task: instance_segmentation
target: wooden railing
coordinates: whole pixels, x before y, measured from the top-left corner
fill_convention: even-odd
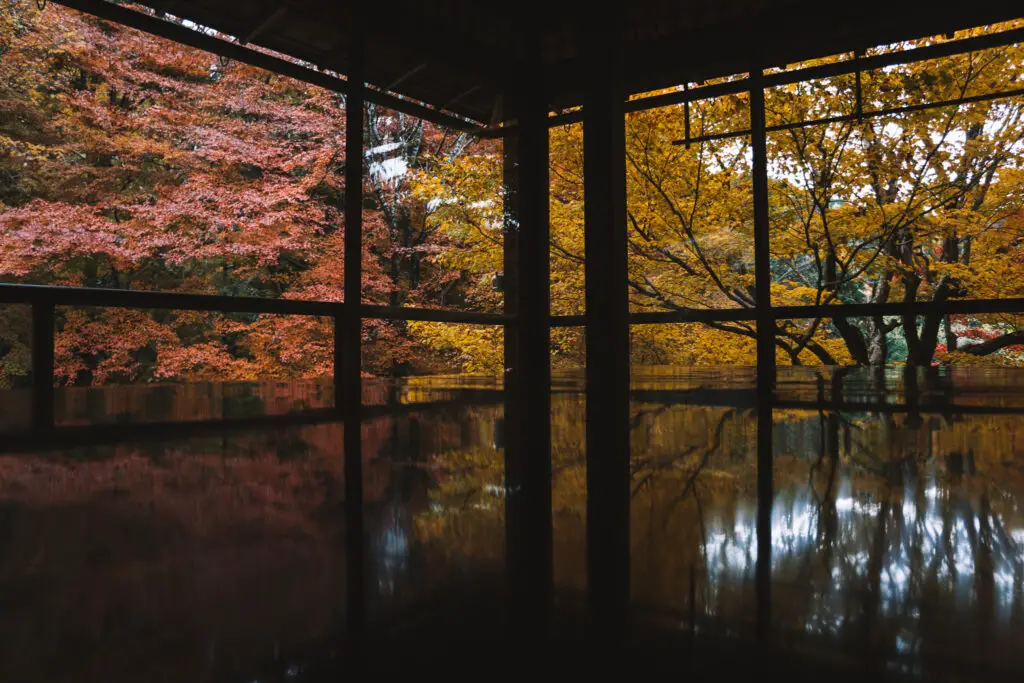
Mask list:
[[[54,392],[55,378],[54,345],[55,310],[59,306],[148,309],[165,309],[236,313],[318,316],[332,319],[334,327],[333,371],[336,406],[341,404],[340,380],[343,355],[341,325],[347,306],[342,302],[334,302],[147,291],[0,283],[0,304],[20,304],[30,306],[32,322],[31,345],[32,419],[34,431],[46,431],[54,428]],[[360,319],[398,319],[470,324],[503,325],[510,321],[510,315],[427,309],[415,309],[364,304],[359,307]]]

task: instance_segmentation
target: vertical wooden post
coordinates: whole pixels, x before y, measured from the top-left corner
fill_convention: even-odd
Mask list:
[[[54,308],[54,304],[47,298],[40,297],[32,302],[32,408],[34,429],[44,431],[52,429],[54,425]]]
[[[503,265],[502,285],[504,313],[511,318],[504,328],[504,414],[507,427],[504,449],[506,569],[507,592],[509,599],[510,633],[515,634],[523,628],[521,615],[516,611],[523,588],[523,571],[521,559],[529,546],[524,534],[521,496],[522,486],[521,458],[524,426],[522,415],[521,371],[519,353],[520,325],[519,312],[520,235],[518,133],[512,132],[503,138],[503,182],[504,186]],[[504,95],[505,109],[509,110],[516,95],[514,83]]]
[[[336,309],[332,318],[333,338],[332,359],[334,394],[334,408],[338,415],[343,417],[343,409],[345,402],[344,380],[345,376],[345,356],[344,352],[345,320],[346,312],[344,304],[339,304]]]
[[[629,552],[629,454],[629,335],[628,316],[624,91],[622,83],[622,59],[619,30],[611,16],[589,37],[583,114],[584,152],[586,330],[586,393],[588,594],[592,623],[599,637],[622,637],[628,615],[630,563]]]
[[[364,49],[360,31],[357,25],[351,32],[353,39],[350,71],[348,80],[350,88],[346,98],[344,233],[344,284],[345,300],[340,324],[342,359],[340,395],[344,421],[344,468],[345,480],[348,587],[347,623],[350,635],[358,641],[364,633],[365,625],[366,577],[361,427],[362,411],[361,364],[362,222],[363,129],[364,87],[363,67]]]
[[[513,323],[506,328],[506,355],[509,407],[517,425],[511,430],[516,436],[506,452],[508,503],[509,567],[513,601],[514,626],[525,636],[533,638],[544,635],[550,622],[552,595],[551,428],[550,371],[549,161],[547,107],[543,95],[541,66],[535,62],[519,82],[511,84],[512,108],[519,123],[517,135],[506,139],[506,177],[513,200],[506,240],[506,311],[516,316]]]
[[[764,91],[762,70],[758,68],[750,73],[751,138],[753,189],[755,277],[755,303],[757,330],[757,497],[758,504],[757,525],[756,603],[757,607],[756,623],[758,638],[767,639],[771,623],[771,515],[773,499],[773,456],[772,452],[773,426],[772,406],[776,371],[775,367],[774,338],[775,322],[771,315],[770,286],[771,282],[769,205]]]
[[[766,139],[765,106],[763,79],[760,69],[750,73],[750,101],[754,226],[755,290],[755,308],[757,320],[757,345],[758,383],[770,389],[774,387],[775,375],[774,334],[775,325],[771,313],[770,285],[771,281],[769,200]]]

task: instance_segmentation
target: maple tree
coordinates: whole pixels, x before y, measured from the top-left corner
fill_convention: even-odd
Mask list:
[[[1018,297],[1024,294],[1021,245],[1024,238],[1024,98],[1013,96],[769,132],[768,145],[772,286],[773,305],[829,304]],[[751,152],[749,95],[740,93],[677,105],[633,112],[626,117],[627,213],[630,300],[632,311],[749,308],[755,307]],[[965,316],[934,314],[914,316],[779,321],[774,331],[778,362],[786,364],[928,365],[934,362],[1022,364],[1024,336],[1019,316]],[[1012,90],[1024,71],[1024,50],[1014,45],[863,73],[863,110],[870,112]],[[551,130],[551,298],[553,314],[581,313],[583,297],[583,194],[581,126],[573,125]],[[644,325],[633,327],[634,363],[721,365],[753,363],[757,330],[753,322],[713,322],[687,325]],[[783,125],[854,113],[856,77],[847,75],[766,90],[767,125]],[[438,172],[464,177],[501,169],[482,159],[469,169],[463,160]],[[496,256],[458,255],[458,266],[485,273]],[[463,231],[483,217],[469,215],[448,230]],[[463,205],[473,207],[487,199],[481,195]],[[699,141],[680,145],[688,133]],[[480,244],[496,255],[499,245]],[[929,44],[925,39],[899,48]]]
[[[777,283],[772,299],[787,302],[847,302],[944,301],[955,298],[1020,297],[1024,292],[1019,256],[1024,227],[1021,221],[1024,139],[1024,99],[1012,97],[790,130],[769,135],[769,158],[777,166],[772,190],[773,262]],[[864,73],[863,82],[864,109],[884,110],[922,102],[940,102],[1009,90],[1024,76],[1024,50],[1015,45]],[[1024,342],[1018,319],[1005,317],[990,323],[983,342],[975,343],[965,331],[981,327],[961,317],[935,314],[848,322],[837,318],[831,324],[854,363],[882,364],[889,358],[891,333],[896,330],[908,364],[929,365],[942,338],[946,356],[981,356]],[[769,117],[778,121],[828,116],[855,88],[852,76],[781,89],[768,100]],[[806,331],[809,325],[793,323],[782,329]],[[1020,363],[1020,354],[1002,355],[1008,361]]]
[[[5,281],[325,300],[343,300],[344,97],[62,8],[16,1],[0,9],[0,225],[0,275]],[[1015,96],[774,131],[768,134],[773,304],[925,301],[1024,295],[1021,239],[1024,234],[1024,99]],[[634,112],[625,117],[630,304],[633,311],[754,307],[753,218],[748,97],[740,93],[678,105]],[[495,312],[502,310],[504,212],[501,141],[476,139],[370,103],[365,109],[363,298],[373,303]],[[62,383],[312,377],[331,373],[332,326],[320,318],[70,308],[58,310],[57,375]],[[1024,363],[1019,316],[937,315],[779,321],[774,331],[778,362],[806,364]],[[1022,79],[1023,52],[1015,45],[863,73],[863,111],[886,109],[1008,90]],[[394,374],[432,370],[501,371],[501,328],[374,320],[364,322],[364,366],[368,372]],[[551,307],[555,316],[584,312],[583,128],[575,124],[552,128],[550,135]],[[632,329],[634,363],[708,365],[752,364],[758,331],[751,321],[640,326]],[[769,126],[854,112],[855,80],[851,74],[766,90]],[[7,383],[28,373],[27,310],[12,306],[0,308],[0,380]],[[554,328],[551,351],[555,367],[580,366],[585,342],[581,329]],[[677,144],[688,134],[724,137]]]
[[[0,72],[0,218],[5,235],[0,246],[0,277],[13,282],[341,301],[343,297],[344,98],[340,95],[56,6],[41,9],[29,2],[4,3]],[[189,312],[58,309],[57,377],[65,383],[182,379],[248,379],[322,376],[332,372],[331,321],[304,316],[215,315]],[[410,195],[408,178],[440,159],[457,157],[478,143],[473,139],[370,104],[366,109],[365,199],[363,273],[365,300],[396,305],[465,305],[459,272],[431,259],[454,240],[439,233],[426,218],[427,206]],[[400,322],[366,321],[365,368],[372,372],[394,372],[408,366],[447,367]],[[15,316],[0,342],[4,382],[27,373],[26,330],[18,310],[3,308],[2,316]]]
[[[339,168],[344,130],[343,106],[337,95],[57,7],[39,11],[30,2],[9,5],[27,27],[1,61],[0,107],[4,112],[0,141],[4,148],[2,193],[4,238],[0,247],[0,268],[5,280],[46,284],[340,300],[343,272],[339,199],[344,191]],[[299,317],[281,323],[271,317],[98,309],[58,309],[57,378],[68,383],[122,379],[205,378],[240,379],[328,371],[331,357],[322,341],[332,333],[328,321]],[[286,371],[299,345],[309,341],[308,358]],[[292,345],[270,343],[267,338],[292,331]]]
[[[501,162],[501,141],[478,140],[465,133],[441,127],[414,117],[369,103],[366,108],[364,202],[372,210],[364,215],[364,222],[373,228],[369,250],[377,259],[380,275],[376,280],[363,274],[363,295],[365,300],[392,306],[459,309],[486,312],[501,311],[501,293],[486,285],[501,268],[501,257],[491,249],[481,249],[481,240],[489,240],[487,247],[501,246],[501,175],[492,168]],[[394,320],[377,322],[373,340],[382,337],[390,340],[386,353],[391,370],[399,373],[413,365],[458,368],[471,372],[500,370],[501,329]],[[463,173],[438,173],[440,167],[463,169]],[[452,216],[460,216],[467,221],[456,227]],[[473,172],[482,163],[491,173]],[[481,197],[479,204],[470,209],[465,204]],[[448,342],[466,335],[466,344]],[[467,278],[488,279],[484,286]],[[464,259],[483,258],[468,264]]]

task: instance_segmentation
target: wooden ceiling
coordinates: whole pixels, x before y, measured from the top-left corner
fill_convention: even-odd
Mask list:
[[[526,74],[544,90],[552,111],[578,104],[587,66],[584,48],[597,20],[618,11],[611,30],[603,28],[607,49],[623,49],[627,90],[634,93],[746,71],[754,65],[779,65],[895,41],[939,34],[1023,16],[1024,7],[1019,0],[977,0],[953,3],[918,0],[864,0],[850,4],[804,0],[630,0],[625,2],[568,0],[505,2],[490,0],[381,0],[352,3],[327,0],[146,0],[144,5],[236,37],[238,42],[272,50],[342,74],[348,73],[355,26],[366,42],[365,75],[371,85],[487,126],[502,121],[501,94],[506,84]],[[64,4],[109,18],[111,5],[103,0],[60,0]]]

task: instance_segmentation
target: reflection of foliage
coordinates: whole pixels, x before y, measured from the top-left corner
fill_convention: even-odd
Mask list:
[[[430,467],[438,483],[436,488],[431,491],[431,502],[441,510],[474,508],[489,509],[496,506],[493,500],[501,498],[503,489],[503,462],[499,454],[488,448],[476,448],[469,450],[450,451],[438,454],[432,461]]]
[[[633,432],[642,435],[644,447],[636,450],[632,459],[633,499],[643,490],[649,488],[651,481],[660,475],[676,479],[681,485],[678,494],[678,500],[684,499],[692,493],[696,495],[698,479],[706,472],[713,478],[720,477],[729,478],[729,474],[719,467],[710,467],[710,460],[722,446],[723,434],[727,424],[735,422],[735,415],[732,409],[717,410],[697,409],[688,406],[674,410],[665,407],[655,410],[642,406],[634,419],[635,425],[642,428]],[[659,446],[660,436],[666,433],[671,434],[677,449],[674,453]],[[683,419],[673,419],[675,415]]]
[[[429,466],[436,484],[429,492],[429,509],[415,516],[415,526],[419,542],[431,553],[438,553],[450,557],[499,560],[504,538],[504,464],[501,454],[490,448],[479,447],[466,450],[453,450],[440,453],[433,458]]]
[[[554,555],[554,581],[556,586],[581,591],[586,590],[586,509],[587,493],[586,470],[586,402],[582,392],[555,393],[552,398],[552,504]]]
[[[1020,416],[962,416],[954,419],[827,414],[776,410],[771,523],[773,617],[782,638],[828,638],[861,651],[866,630],[880,657],[898,656],[905,633],[912,632],[925,662],[950,658],[950,643],[970,644],[955,652],[980,652],[965,659],[1010,662],[1005,647],[1019,637],[1019,628],[1000,620],[1022,608],[1018,587],[1024,579],[1024,519],[1016,504],[1024,488],[1024,472],[1015,456],[1024,437]],[[734,415],[746,428],[724,429],[720,453],[711,453],[711,430],[719,410],[693,406],[677,409],[653,405],[640,407],[634,435],[634,492],[631,521],[633,598],[637,605],[670,610],[684,618],[691,612],[689,581],[695,576],[696,618],[702,631],[742,628],[753,620],[757,533],[753,415]],[[661,434],[677,434],[681,457],[674,459]]]
[[[708,529],[723,523],[734,526],[728,519],[738,517],[753,494],[756,472],[754,416],[728,408],[679,405],[642,404],[635,407],[632,452],[631,544],[634,600],[645,606],[668,607],[688,604],[688,581],[700,577],[702,595],[717,572],[719,556],[711,547]],[[740,583],[718,591],[714,604],[715,613],[741,621],[751,607],[748,587]],[[703,595],[705,605],[713,600],[711,595]]]
[[[254,653],[298,651],[312,640],[333,636],[338,612],[344,605],[343,527],[337,513],[341,506],[341,462],[336,449],[341,436],[337,425],[225,440],[213,438],[171,444],[84,449],[58,455],[0,457],[0,515],[5,529],[0,574],[2,592],[20,596],[5,608],[0,674],[5,680],[48,681],[79,677],[87,670],[110,681],[156,679],[169,670],[193,680],[243,678],[238,665],[251,664]],[[281,447],[293,449],[303,443],[302,452],[286,460],[277,456]],[[51,655],[55,650],[65,653],[57,662]]]
[[[826,635],[857,643],[866,619],[877,624],[871,635],[884,655],[899,654],[900,633],[911,632],[926,657],[959,659],[959,652],[983,648],[976,656],[992,662],[1001,661],[998,642],[1020,636],[997,625],[998,615],[1020,610],[1019,593],[1012,588],[1024,579],[1024,548],[1020,546],[1024,523],[1016,504],[1024,484],[1024,472],[1012,456],[1020,442],[1019,417],[974,416],[951,420],[868,419],[840,420],[807,412],[803,417],[804,439],[813,443],[813,431],[821,431],[824,452],[777,452],[775,519],[791,526],[784,534],[786,545],[774,549],[776,617],[787,628],[817,636]],[[954,641],[958,646],[953,653],[947,648]]]

